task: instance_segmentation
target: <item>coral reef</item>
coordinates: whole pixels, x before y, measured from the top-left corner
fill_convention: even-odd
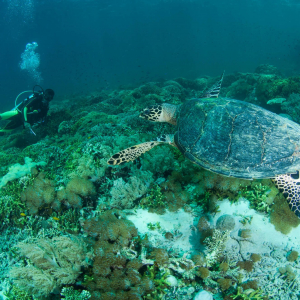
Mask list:
[[[45,172],[40,172],[36,178],[32,182],[28,187],[21,192],[21,200],[25,203],[28,210],[29,214],[37,214],[38,211],[42,206],[47,205],[51,206],[58,210],[60,207],[60,202],[55,199],[55,190],[54,185],[56,184],[52,180],[45,178]]]
[[[25,157],[25,163],[24,165],[16,164],[11,166],[8,171],[9,171],[6,175],[1,178],[0,184],[0,188],[2,188],[10,181],[14,181],[12,180],[18,179],[22,177],[31,173],[31,169],[36,167],[37,166],[44,166],[46,163],[42,161],[43,162],[34,163],[31,158],[27,157]]]
[[[91,299],[140,299],[146,292],[150,292],[153,288],[153,282],[148,278],[143,278],[139,271],[143,264],[141,260],[137,257],[137,253],[131,247],[133,240],[137,235],[137,230],[132,222],[125,219],[121,219],[122,215],[116,210],[112,211],[108,211],[96,218],[86,220],[83,227],[86,232],[91,236],[95,238],[99,238],[94,245],[94,249],[95,257],[92,270],[94,278],[83,284],[90,291],[92,295]]]
[[[282,111],[287,114],[292,118],[292,120],[298,123],[300,123],[300,116],[299,118],[300,112],[300,93],[291,93],[287,99],[287,100],[282,103],[281,106]]]
[[[112,197],[111,202],[111,207],[122,208],[120,207],[128,208],[132,208],[135,200],[143,196],[147,191],[153,181],[152,177],[152,173],[148,171],[138,171],[129,178],[127,183],[121,178],[114,181],[113,186],[110,192]]]
[[[147,141],[160,135],[174,132],[174,126],[163,123],[152,123],[139,118],[139,110],[148,105],[166,103],[181,104],[193,97],[199,97],[220,78],[204,76],[194,80],[183,78],[146,83],[91,93],[87,95],[74,95],[52,103],[48,123],[34,127],[39,138],[29,136],[23,130],[0,138],[1,187],[0,194],[0,245],[2,294],[7,294],[9,299],[54,299],[60,296],[69,300],[101,299],[174,299],[191,300],[201,296],[216,299],[270,299],[295,300],[300,293],[299,274],[299,249],[297,236],[299,220],[290,210],[284,198],[270,180],[245,180],[221,176],[202,169],[186,159],[178,149],[165,145],[157,147],[134,162],[110,168],[106,161],[112,154],[132,145]],[[284,113],[300,124],[299,114],[300,76],[285,78],[275,66],[261,64],[254,73],[225,74],[221,95],[261,105],[277,113]],[[275,240],[281,238],[283,242],[275,245],[265,242],[271,229]]]
[[[87,291],[83,291],[79,292],[79,291],[73,289],[73,287],[69,287],[69,288],[64,287],[61,292],[61,295],[64,296],[64,299],[69,300],[87,300],[91,298],[91,294]]]
[[[56,290],[61,286],[67,284],[74,284],[78,276],[80,275],[82,267],[87,267],[93,256],[92,252],[88,252],[87,245],[79,238],[74,236],[66,237],[61,236],[50,239],[40,239],[33,243],[19,243],[16,247],[20,256],[24,256],[31,262],[26,266],[15,266],[10,271],[10,276],[13,280],[15,285],[20,289],[37,297],[47,296]]]

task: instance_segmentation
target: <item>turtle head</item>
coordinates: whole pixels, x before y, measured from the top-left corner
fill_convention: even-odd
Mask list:
[[[147,107],[140,113],[140,115],[139,116],[144,119],[154,122],[161,122],[161,118],[163,113],[163,109],[162,105],[152,105]]]
[[[147,107],[140,113],[140,117],[147,120],[154,122],[167,122],[176,125],[176,111],[177,107],[176,105],[168,104],[165,103],[161,105],[160,104],[152,105]]]

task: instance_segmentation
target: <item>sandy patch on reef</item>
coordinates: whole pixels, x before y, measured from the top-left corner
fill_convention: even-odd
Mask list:
[[[231,234],[232,237],[238,237],[238,233],[239,229],[244,229],[246,228],[251,230],[251,238],[248,239],[251,243],[263,245],[269,243],[276,247],[281,248],[287,248],[300,249],[300,226],[293,228],[289,234],[284,234],[276,230],[273,224],[271,224],[268,216],[264,214],[259,213],[253,209],[249,209],[249,202],[242,198],[236,203],[232,205],[227,199],[222,201],[218,203],[219,207],[219,212],[212,218],[215,225],[217,220],[221,215],[228,214],[235,218],[235,227]],[[251,222],[244,225],[240,222],[245,217],[252,217]],[[259,252],[262,253],[262,248]]]
[[[193,252],[201,250],[200,243],[200,235],[195,227],[200,217],[195,218],[192,214],[180,210],[176,213],[172,212],[167,212],[163,215],[159,215],[155,213],[149,213],[147,210],[139,209],[134,212],[134,214],[126,217],[133,222],[138,229],[140,234],[147,234],[149,240],[154,247],[172,249],[180,253]],[[153,224],[159,222],[161,229],[157,230],[149,230],[147,224],[151,223]],[[173,239],[169,240],[164,237],[166,232],[171,232],[173,235]]]
[[[225,214],[231,215],[235,221],[235,226],[230,234],[231,238],[228,243],[230,244],[239,242],[239,250],[244,258],[248,257],[252,253],[269,254],[275,248],[300,251],[300,226],[292,229],[290,233],[286,235],[276,230],[273,224],[271,224],[268,216],[249,208],[249,202],[242,198],[236,203],[232,204],[226,199],[218,203],[220,211],[209,219],[211,224],[214,228],[219,217]],[[182,254],[187,252],[191,254],[205,249],[200,244],[200,235],[196,227],[199,220],[199,216],[195,216],[182,210],[175,212],[167,212],[163,215],[159,215],[155,213],[149,213],[147,210],[140,209],[132,211],[133,215],[128,215],[128,219],[132,221],[138,229],[139,233],[148,235],[148,238],[154,247],[158,247],[174,250]],[[239,236],[239,229],[251,229],[251,237],[244,239]],[[151,223],[153,224],[159,222],[161,229],[149,230],[147,224]],[[169,240],[165,238],[165,232],[171,232],[175,238]],[[240,222],[246,217],[252,220],[244,225]]]

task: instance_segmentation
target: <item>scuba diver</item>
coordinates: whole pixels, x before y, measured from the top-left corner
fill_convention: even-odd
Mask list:
[[[0,134],[11,131],[22,125],[23,125],[23,128],[27,128],[35,135],[34,131],[31,129],[31,125],[44,122],[46,118],[49,108],[49,102],[53,99],[54,95],[54,91],[51,89],[47,89],[44,91],[39,85],[40,91],[35,91],[36,85],[33,89],[33,93],[27,98],[17,105],[17,101],[20,95],[27,92],[32,92],[30,91],[25,91],[19,94],[16,99],[15,104],[16,104],[15,108],[10,111],[5,112],[0,115],[0,120],[10,120],[4,127],[0,129]]]

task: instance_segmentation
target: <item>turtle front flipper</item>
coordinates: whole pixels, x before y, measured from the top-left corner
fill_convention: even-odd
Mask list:
[[[300,219],[300,181],[299,172],[298,170],[296,174],[291,174],[277,175],[273,180],[277,187],[283,194],[286,198],[290,208]]]
[[[123,150],[113,155],[107,162],[110,165],[119,165],[126,162],[133,161],[139,157],[141,155],[146,152],[150,150],[154,147],[161,143],[167,143],[173,145],[174,145],[174,136],[172,135],[163,135],[161,136],[156,138],[154,141],[142,143]]]

